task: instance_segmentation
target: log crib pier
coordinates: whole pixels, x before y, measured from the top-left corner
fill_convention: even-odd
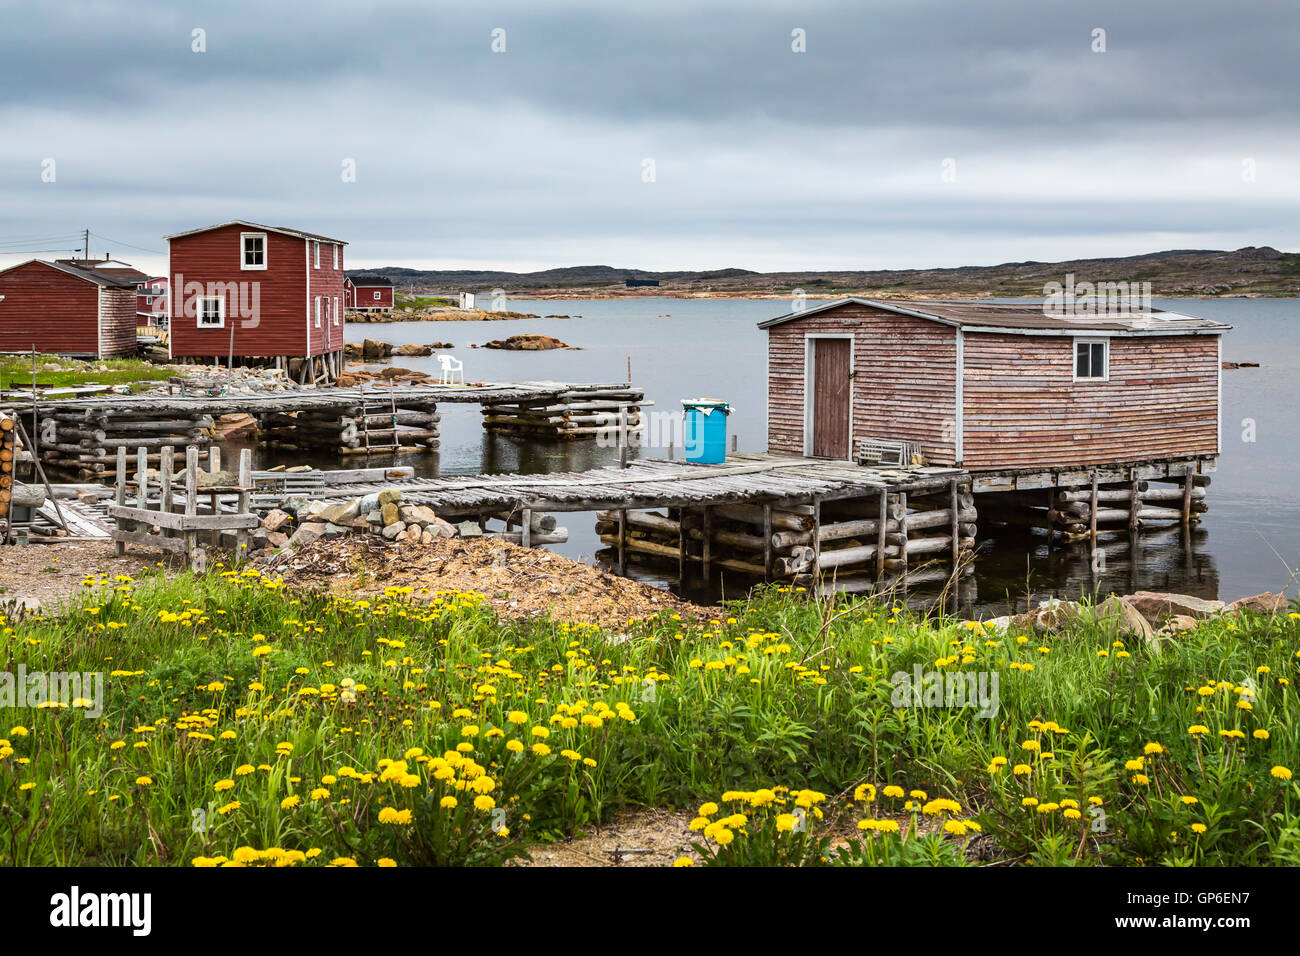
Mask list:
[[[39,454],[47,468],[85,480],[112,481],[118,449],[144,450],[150,467],[158,468],[169,449],[173,466],[183,466],[188,447],[204,452],[217,439],[216,419],[223,415],[248,414],[256,420],[259,440],[271,446],[291,450],[328,452],[344,456],[436,450],[439,446],[442,403],[482,405],[486,430],[516,435],[568,439],[593,439],[603,431],[627,436],[638,432],[645,393],[627,384],[528,382],[466,385],[401,385],[348,388],[292,388],[257,394],[233,395],[195,395],[148,393],[62,400],[18,407],[39,434]]]

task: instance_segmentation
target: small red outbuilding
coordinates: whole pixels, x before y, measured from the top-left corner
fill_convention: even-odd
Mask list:
[[[394,289],[392,281],[385,276],[366,274],[345,277],[345,308],[362,311],[391,310],[394,306]]]
[[[37,352],[78,357],[103,358],[130,354],[136,350],[136,280],[63,263],[33,260],[0,271],[0,352]]]

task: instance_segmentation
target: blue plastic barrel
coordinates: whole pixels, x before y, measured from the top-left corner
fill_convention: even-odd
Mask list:
[[[729,403],[710,399],[682,400],[684,411],[684,431],[683,440],[686,460],[693,463],[708,464],[724,463],[726,455],[727,431],[727,419],[732,410]]]

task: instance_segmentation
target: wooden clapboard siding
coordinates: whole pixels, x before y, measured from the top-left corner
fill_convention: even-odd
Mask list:
[[[123,289],[103,287],[99,289],[99,326],[100,358],[133,354],[137,348],[136,294],[134,289]]]
[[[1216,336],[1112,337],[1109,382],[1073,382],[1074,341],[1072,337],[967,333],[964,337],[964,465],[971,470],[1097,464],[1217,453],[1218,341]]]
[[[7,270],[0,277],[0,352],[23,352],[35,348],[38,352],[95,358],[99,353],[99,286],[93,281],[68,273],[41,261],[32,261]]]
[[[866,437],[918,441],[932,464],[953,464],[955,451],[955,396],[956,334],[953,327],[856,303],[847,304],[769,328],[769,450],[773,453],[799,455],[804,454],[805,364],[805,336],[809,334],[854,334],[853,419],[853,441]]]

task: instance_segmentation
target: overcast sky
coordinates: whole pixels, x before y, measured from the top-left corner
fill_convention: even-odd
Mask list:
[[[1289,2],[979,0],[872,2],[577,2],[292,2],[105,0],[54,5],[0,0],[0,247],[2,264],[71,249],[81,228],[92,229],[91,247],[159,272],[166,234],[236,218],[321,232],[349,241],[348,265],[530,269],[586,264],[647,268],[858,269],[961,265],[1254,245],[1300,250],[1300,4]],[[493,52],[495,30],[504,30],[504,52]]]

